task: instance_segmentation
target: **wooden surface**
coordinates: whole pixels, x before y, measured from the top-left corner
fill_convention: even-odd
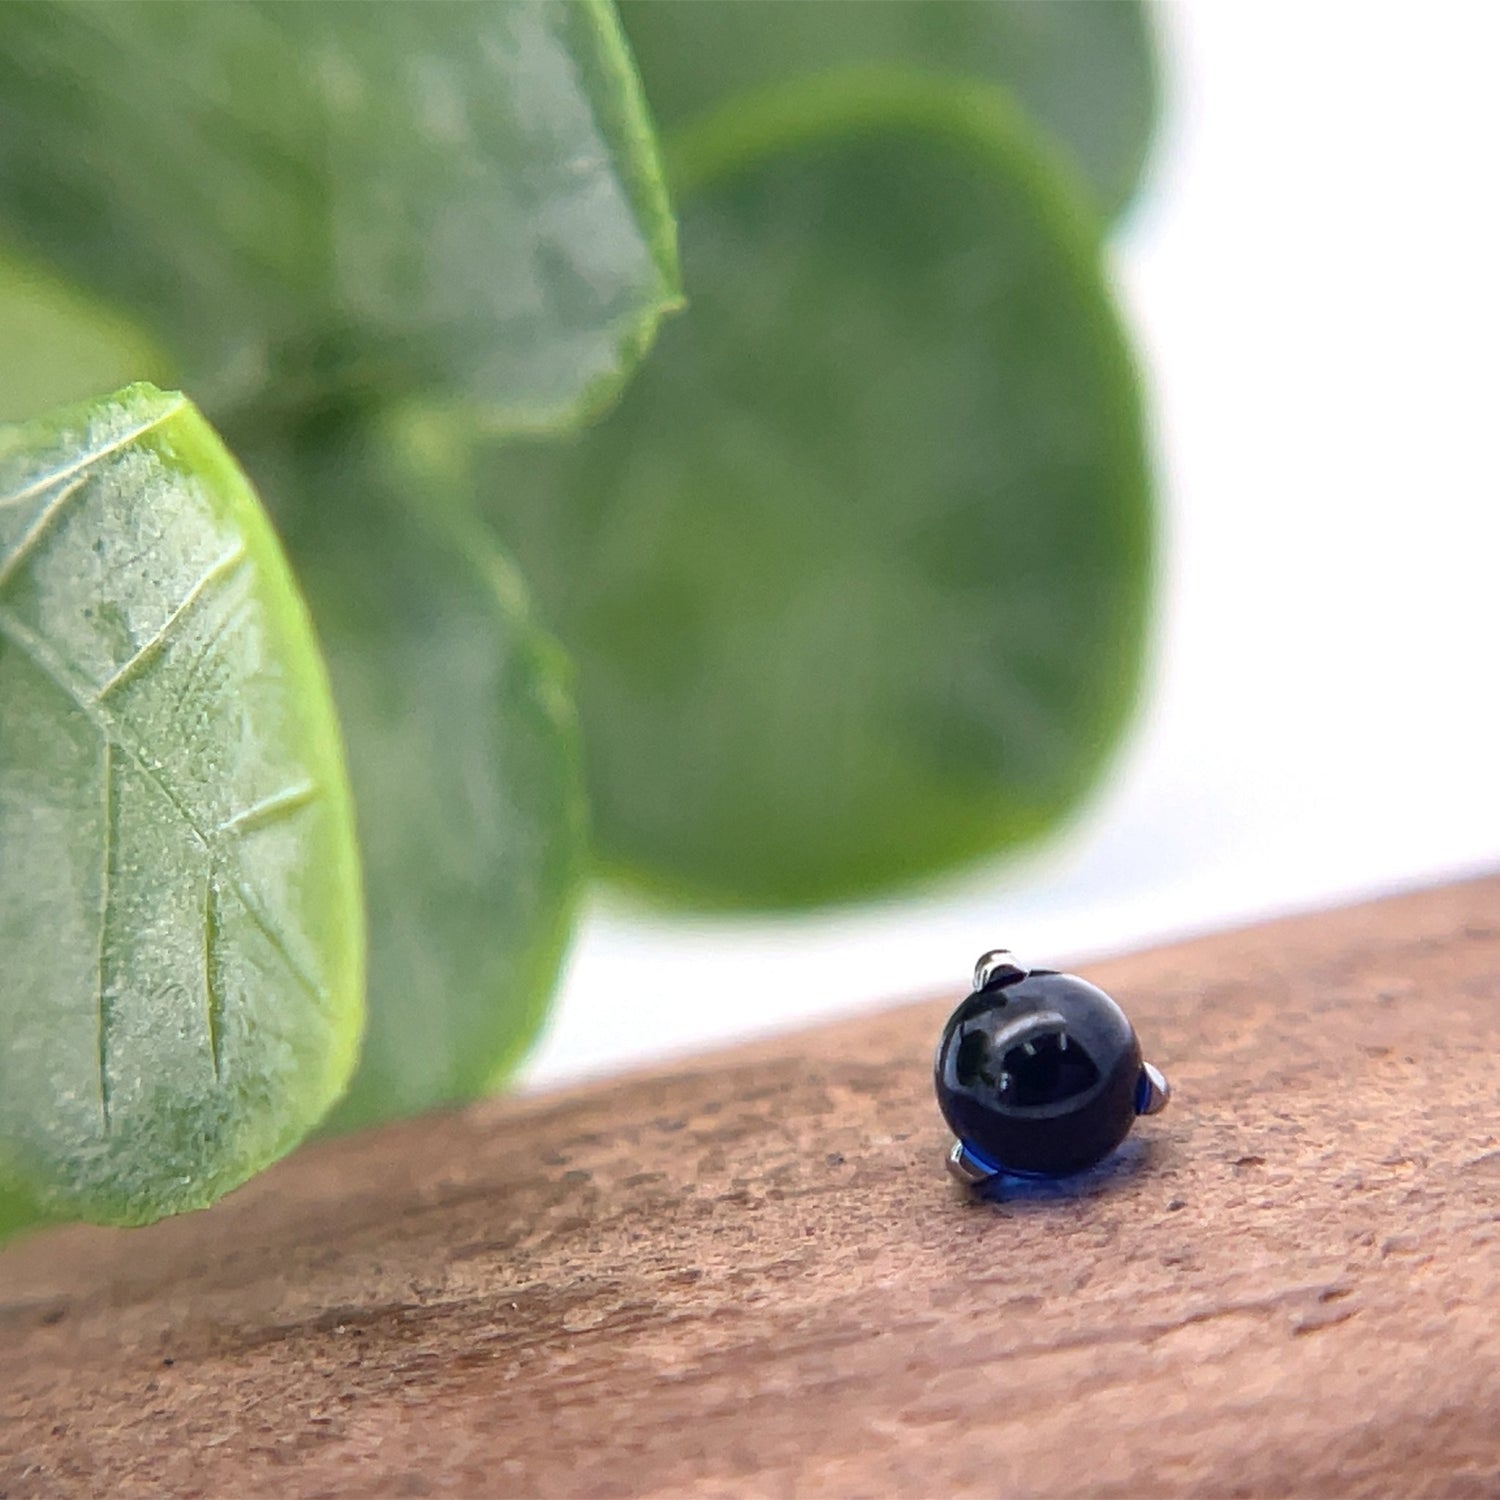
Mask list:
[[[1181,945],[1088,967],[1123,1002],[1177,1091],[1169,1112],[1141,1123],[1114,1167],[995,1206],[968,1203],[940,1169],[945,1137],[931,1099],[930,1056],[952,996],[626,1081],[417,1123],[305,1151],[213,1210],[142,1231],[62,1230],[0,1255],[0,1495],[445,1495],[1500,1495],[1500,879]]]

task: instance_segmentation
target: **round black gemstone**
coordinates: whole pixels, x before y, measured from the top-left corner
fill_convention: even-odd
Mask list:
[[[1136,1094],[1143,1064],[1139,1044],[1128,1018],[1107,994],[1076,976],[1034,970],[969,995],[946,1024],[936,1058],[935,1081],[939,1107],[957,1138],[983,1163],[1010,1173],[1055,1176],[1084,1170],[1103,1159],[1124,1140],[1136,1115]]]

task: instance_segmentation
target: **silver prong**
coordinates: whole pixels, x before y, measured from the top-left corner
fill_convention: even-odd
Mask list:
[[[1036,1046],[1032,1041],[1028,1040],[1022,1043],[1022,1050],[1028,1056],[1033,1058],[1036,1054]]]
[[[967,1186],[973,1187],[987,1180],[994,1175],[990,1170],[980,1165],[970,1154],[961,1141],[955,1139],[946,1158],[946,1165],[951,1175]]]
[[[1016,962],[1010,950],[996,949],[987,952],[980,956],[975,965],[973,982],[975,991],[981,991],[993,984],[1023,978],[1031,971]]]
[[[1169,1084],[1161,1071],[1151,1064],[1144,1063],[1137,1086],[1136,1107],[1139,1115],[1151,1115],[1160,1112],[1170,1102],[1171,1092]]]
[[[1068,1037],[1066,1032],[1060,1032],[1056,1034],[1059,1052],[1067,1050],[1068,1044]]]

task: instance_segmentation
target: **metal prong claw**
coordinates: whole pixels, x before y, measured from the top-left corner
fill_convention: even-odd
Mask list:
[[[980,1164],[970,1153],[961,1141],[955,1139],[948,1154],[946,1163],[950,1174],[966,1186],[974,1187],[988,1180],[995,1175],[989,1168]]]
[[[973,987],[976,992],[981,991],[993,984],[1024,978],[1031,970],[1016,962],[1010,950],[998,949],[986,952],[977,960],[974,971]]]
[[[1136,1111],[1138,1115],[1153,1115],[1160,1112],[1170,1102],[1171,1092],[1169,1084],[1161,1071],[1151,1064],[1144,1063],[1137,1086]]]

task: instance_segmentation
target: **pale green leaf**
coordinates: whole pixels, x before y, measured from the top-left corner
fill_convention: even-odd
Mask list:
[[[0,1175],[53,1214],[134,1223],[208,1203],[293,1146],[342,1091],[354,1063],[362,1011],[363,936],[352,815],[333,709],[304,608],[254,494],[207,424],[183,398],[143,387],[0,435],[0,949],[6,964],[0,1004]]]

